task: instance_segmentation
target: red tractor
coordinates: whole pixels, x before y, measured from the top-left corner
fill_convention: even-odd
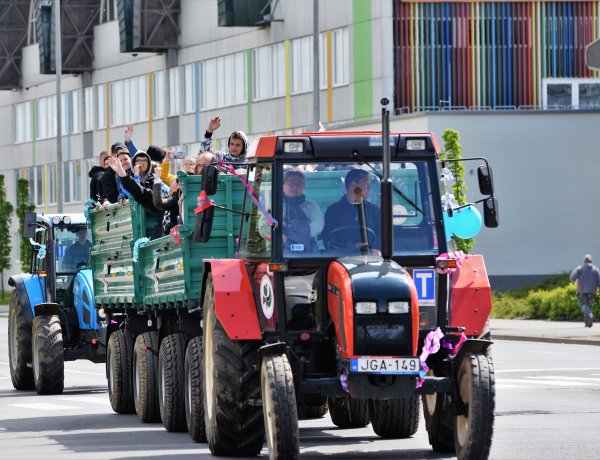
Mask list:
[[[203,412],[209,446],[214,455],[255,455],[261,450],[265,434],[271,458],[284,459],[299,457],[298,415],[323,415],[328,409],[334,424],[341,428],[363,427],[371,423],[375,434],[385,438],[407,438],[417,432],[421,399],[430,443],[436,452],[455,452],[459,459],[488,458],[492,438],[495,400],[494,375],[487,319],[491,308],[491,293],[483,258],[451,251],[451,235],[470,236],[482,226],[497,227],[498,220],[490,167],[479,157],[478,179],[484,219],[473,204],[458,206],[451,195],[448,163],[440,159],[440,149],[433,133],[389,133],[388,112],[383,108],[383,132],[333,132],[264,137],[259,141],[248,168],[237,259],[204,260],[202,366],[186,377],[202,384],[203,403],[197,401],[192,413]],[[209,166],[203,173],[207,201],[199,209],[194,240],[207,242],[216,216],[208,198],[215,192],[215,169]]]

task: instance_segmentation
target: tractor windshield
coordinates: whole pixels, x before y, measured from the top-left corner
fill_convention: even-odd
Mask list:
[[[80,268],[89,264],[89,256],[92,245],[88,238],[88,231],[85,225],[70,225],[62,227],[55,227],[56,267],[57,273],[66,272],[75,272]]]
[[[283,235],[283,255],[288,258],[329,257],[366,253],[371,254],[381,250],[381,231],[380,164],[374,164],[372,169],[361,163],[338,162],[315,165],[297,164],[286,165],[283,178],[281,214],[274,216],[279,220]],[[393,198],[394,248],[395,255],[421,255],[438,254],[438,249],[435,220],[432,209],[429,165],[424,161],[392,163],[390,174],[394,185]]]

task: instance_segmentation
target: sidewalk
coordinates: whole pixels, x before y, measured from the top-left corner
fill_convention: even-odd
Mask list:
[[[557,321],[533,320],[490,319],[490,325],[492,333],[492,340],[511,340],[545,342],[596,345],[600,346],[600,320],[591,328],[584,327],[583,321],[571,322]],[[8,305],[0,305],[0,317],[8,317]]]

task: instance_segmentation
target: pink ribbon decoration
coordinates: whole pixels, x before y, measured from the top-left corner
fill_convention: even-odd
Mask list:
[[[459,339],[458,343],[454,346],[454,349],[452,349],[452,355],[455,356],[458,352],[460,348],[465,341],[467,341],[467,339],[466,335],[462,332]]]
[[[180,224],[179,224],[170,229],[170,236],[174,239],[175,243],[179,244],[181,242],[181,238],[179,232],[179,230]]]
[[[450,268],[442,269],[436,268],[436,271],[441,274],[447,274],[452,273],[459,270],[464,260],[467,260],[470,256],[462,251],[452,251],[454,252],[440,254],[437,259],[448,260],[456,260],[457,268]]]
[[[343,390],[347,393],[349,393],[348,382],[348,375],[346,374],[341,374],[340,377],[340,382]]]
[[[421,370],[416,382],[416,388],[420,388],[424,382],[424,378],[426,374],[429,369],[427,365],[425,364],[427,359],[429,356],[438,352],[441,346],[441,340],[444,336],[444,335],[439,327],[437,329],[428,333],[425,339],[421,354],[419,358],[420,360]]]
[[[218,165],[227,169],[229,173],[230,173],[237,177],[242,183],[248,191],[251,199],[253,203],[254,203],[270,225],[276,228],[278,225],[278,221],[272,217],[272,216],[266,209],[263,204],[258,198],[255,193],[254,188],[249,184],[246,181],[243,177],[238,174],[232,166],[221,161]]]

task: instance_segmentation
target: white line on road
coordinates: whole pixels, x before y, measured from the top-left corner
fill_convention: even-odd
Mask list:
[[[563,381],[551,380],[534,380],[532,378],[527,380],[519,379],[503,379],[499,380],[499,383],[512,383],[521,384],[528,383],[539,385],[550,385],[562,387],[583,386],[594,386],[594,383],[589,383],[573,381],[567,382]]]
[[[551,375],[553,376],[542,376],[524,377],[527,378],[533,378],[543,380],[554,380],[552,379],[571,381],[578,381],[593,382],[600,383],[600,378],[585,377],[577,376],[557,376]]]
[[[106,374],[104,373],[92,372],[86,371],[82,371],[67,369],[65,369],[65,372],[75,374],[93,375],[100,376],[106,376]],[[0,365],[4,365],[8,366],[10,364],[7,362],[0,362]]]
[[[18,407],[28,409],[48,411],[68,410],[75,409],[82,409],[79,407],[69,406],[56,404],[46,403],[30,403],[28,404],[9,404],[9,406]]]
[[[529,372],[527,373],[534,372],[557,372],[580,371],[595,371],[600,370],[600,368],[558,368],[536,369],[527,368],[525,369],[511,369],[499,370],[495,369],[495,374],[502,373],[514,373]]]
[[[76,402],[81,402],[98,404],[107,405],[110,403],[107,397],[102,398],[98,397],[90,396],[62,396],[55,399]]]

